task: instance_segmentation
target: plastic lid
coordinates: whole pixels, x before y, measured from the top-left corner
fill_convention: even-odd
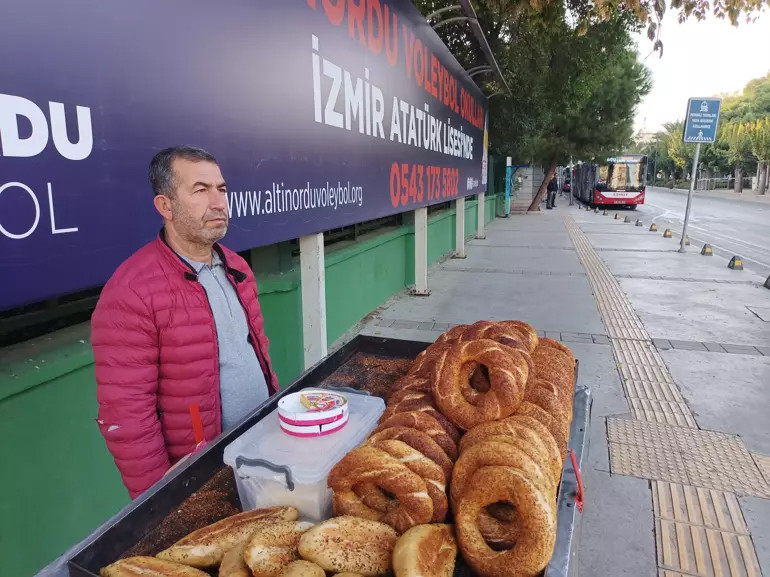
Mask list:
[[[309,388],[296,393],[289,394],[280,399],[277,406],[279,417],[282,421],[292,425],[318,425],[335,422],[342,419],[348,412],[348,402],[346,397],[339,393],[326,390]]]
[[[304,484],[316,483],[325,478],[331,469],[345,454],[365,441],[376,425],[385,408],[385,402],[379,397],[345,392],[349,407],[349,421],[343,429],[331,435],[298,439],[281,431],[277,408],[225,448],[223,461],[236,470],[236,458],[260,459],[275,467],[288,467],[294,482]],[[281,474],[262,466],[240,464],[236,473],[243,476],[272,478]]]
[[[343,429],[348,422],[348,413],[345,413],[342,419],[329,423],[317,425],[304,426],[300,425],[293,425],[280,420],[280,426],[284,433],[302,438],[307,438],[334,434]]]

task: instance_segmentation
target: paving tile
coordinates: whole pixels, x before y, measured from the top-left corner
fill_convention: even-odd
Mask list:
[[[561,339],[561,334],[560,332],[550,331],[546,331],[545,333],[545,337],[560,341]]]
[[[636,364],[619,363],[619,370],[624,381],[628,380],[664,383],[673,383],[673,379],[665,367]]]
[[[435,323],[431,322],[420,322],[417,328],[421,330],[433,330],[434,328]]]
[[[688,480],[683,461],[679,453],[675,451],[657,450],[651,450],[647,447],[621,444],[610,442],[610,459],[611,473],[630,476],[671,481],[687,484]]]
[[[763,497],[770,497],[770,487],[763,476],[741,439],[734,437],[688,449],[683,455],[683,458],[688,477],[693,485],[707,487],[749,495]]]
[[[766,481],[770,484],[770,456],[759,455],[755,453],[752,456],[755,462],[762,473]]]
[[[605,345],[609,345],[611,343],[610,342],[609,338],[605,335],[592,335],[592,339],[595,344]],[[770,357],[770,351],[769,349],[768,354]]]
[[[612,344],[614,353],[619,363],[630,365],[637,365],[655,367],[667,372],[667,368],[664,361],[657,349],[649,342],[625,340],[614,340]]]
[[[665,482],[653,482],[651,486],[653,497],[653,508],[660,575],[735,576],[760,576],[761,572],[754,545],[738,499],[730,493]]]
[[[739,577],[746,576],[759,577],[761,572],[754,547],[750,536],[714,530],[699,526],[693,526],[660,519],[656,519],[655,527],[658,555],[658,562],[663,575],[671,576],[676,575],[712,577]]]
[[[433,330],[438,331],[442,331],[444,332],[450,329],[450,324],[446,323],[434,323],[434,325]]]
[[[653,342],[656,347],[660,350],[669,350],[673,348],[673,347],[669,341],[664,339],[653,339]]]
[[[756,551],[762,573],[766,577],[770,576],[770,500],[755,497],[741,496],[739,500],[746,523],[752,536],[752,540]]]
[[[760,355],[762,354],[756,347],[743,345],[738,345],[722,344],[723,348],[729,353],[739,354]]]
[[[689,341],[671,340],[669,341],[674,349],[696,351],[702,351],[707,350],[703,343],[694,341]]]
[[[561,332],[561,341],[566,342],[574,342],[593,343],[592,335],[588,334],[582,333],[577,333]]]
[[[742,513],[738,499],[734,494],[717,490],[660,481],[653,481],[651,485],[653,496],[653,506],[655,516],[662,519],[693,525],[699,525],[713,529],[749,535],[749,531]]]
[[[662,383],[655,381],[651,381],[632,379],[625,379],[622,384],[627,398],[637,398],[682,403],[684,402],[684,398],[676,385],[672,383]]]
[[[770,347],[758,346],[757,345],[756,349],[760,351],[761,354],[765,356],[770,356]]]
[[[676,403],[647,399],[630,398],[628,401],[631,406],[632,414],[636,419],[684,427],[692,427],[697,428],[697,424],[689,409],[685,403]]]
[[[396,321],[393,319],[379,319],[375,324],[377,325],[375,326],[385,327],[389,327],[393,325]]]
[[[392,328],[417,329],[421,323],[417,321],[403,320],[398,320],[393,323]]]
[[[703,344],[708,351],[713,352],[717,352],[724,353],[726,352],[724,348],[720,344],[716,343],[704,342]]]

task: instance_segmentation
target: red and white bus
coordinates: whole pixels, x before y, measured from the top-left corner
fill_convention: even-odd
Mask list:
[[[644,203],[646,190],[647,157],[643,155],[634,155],[630,154],[610,158],[602,165],[583,163],[577,166],[572,181],[572,192],[575,197],[592,206],[624,206],[634,209],[638,205]]]

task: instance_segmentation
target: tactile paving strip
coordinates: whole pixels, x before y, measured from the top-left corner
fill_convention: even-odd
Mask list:
[[[670,383],[663,383],[641,379],[628,379],[623,381],[623,385],[625,394],[628,398],[635,398],[646,399],[676,403],[683,403],[685,402],[678,388]]]
[[[764,477],[767,482],[770,483],[770,457],[757,454],[752,454],[753,458]]]
[[[594,290],[595,297],[610,337],[621,339],[631,339],[649,341],[649,337],[622,290],[616,280],[598,256],[586,237],[570,217],[565,219],[565,224]]]
[[[665,364],[617,281],[592,247],[587,237],[571,218],[566,217],[565,225],[592,284],[599,309],[606,326],[626,394],[632,407],[632,412],[635,417],[643,420],[696,427],[697,423],[675,384]],[[631,402],[633,398],[649,400],[651,403]],[[665,407],[654,402],[678,403]]]
[[[684,462],[679,452],[660,449],[654,451],[644,446],[628,445],[610,442],[609,447],[611,473],[650,479],[661,479],[674,482],[688,483]]]
[[[762,497],[770,497],[770,487],[739,437],[712,431],[703,431],[690,427],[636,420],[608,418],[607,427],[610,446],[610,466],[613,473],[685,484]]]
[[[678,484],[657,481],[652,483],[659,574],[668,577],[680,576],[743,576],[760,577],[761,571],[751,538],[736,497],[730,493]]]
[[[737,437],[728,439],[696,447],[687,451],[684,457],[686,472],[691,484],[765,498],[770,497],[770,487],[752,458],[744,443]]]
[[[691,414],[686,404],[648,399],[631,398],[627,399],[631,407],[631,412],[635,419],[655,422],[686,427],[691,427],[696,428],[697,424]]]
[[[617,344],[617,358],[619,362],[627,364],[639,364],[666,368],[665,363],[654,345],[650,342],[630,340],[619,340]]]
[[[593,288],[598,307],[604,321],[634,420],[611,418],[607,421],[611,472],[652,479],[653,498],[659,577],[728,576],[762,577],[754,547],[735,495],[724,490],[770,497],[770,457],[751,456],[740,438],[718,432],[698,430],[695,420],[629,301],[582,231],[569,216],[565,225]]]

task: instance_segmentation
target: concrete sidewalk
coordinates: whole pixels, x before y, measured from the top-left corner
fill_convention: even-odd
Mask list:
[[[431,341],[451,325],[485,319],[521,319],[569,345],[580,360],[580,384],[590,386],[594,395],[588,463],[583,472],[587,492],[578,572],[582,575],[678,576],[683,575],[760,575],[760,565],[770,575],[770,457],[770,431],[765,418],[770,407],[770,393],[764,386],[770,378],[770,292],[748,271],[731,271],[716,257],[676,253],[675,241],[599,214],[564,205],[545,214],[496,220],[489,226],[486,239],[470,241],[467,259],[449,259],[430,270],[428,297],[397,296],[371,316],[363,330],[367,334]]]

